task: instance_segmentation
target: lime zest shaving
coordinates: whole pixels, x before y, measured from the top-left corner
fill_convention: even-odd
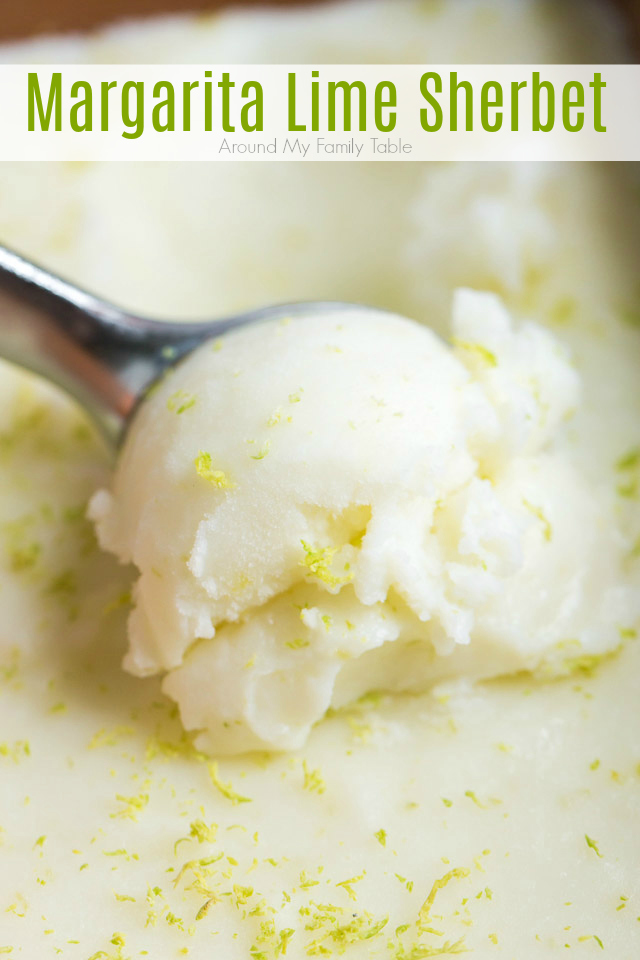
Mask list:
[[[198,910],[195,917],[196,921],[203,919],[208,913],[211,908],[218,900],[218,896],[213,896],[208,899]]]
[[[640,446],[631,449],[621,456],[618,459],[615,464],[615,470],[622,472],[632,470],[640,466]]]
[[[466,341],[453,337],[452,342],[453,346],[459,349],[472,354],[485,365],[491,367],[495,367],[499,364],[496,355],[481,343]]]
[[[319,885],[320,881],[313,879],[308,876],[307,872],[303,870],[300,875],[299,882],[301,889],[308,889],[315,886]]]
[[[284,928],[279,931],[278,938],[278,942],[275,948],[275,956],[286,955],[289,942],[295,933],[295,930],[291,928]]]
[[[341,953],[350,945],[369,941],[378,936],[386,926],[388,922],[388,916],[377,920],[370,913],[365,911],[361,916],[354,917],[350,922],[334,927],[325,936],[309,945],[306,953],[312,956],[311,949],[316,953],[330,956],[334,955],[334,951],[323,946],[323,941],[333,941]]]
[[[238,804],[251,802],[251,798],[242,795],[234,790],[231,783],[225,783],[219,778],[218,765],[217,761],[207,761],[207,767],[211,781],[214,786],[224,797],[228,799],[234,804]]]
[[[566,658],[563,662],[563,666],[568,673],[582,673],[591,676],[596,668],[605,660],[613,658],[619,651],[620,647],[600,654],[583,654],[573,657]]]
[[[179,415],[192,408],[197,403],[197,397],[184,391],[179,389],[169,396],[167,403],[167,409]]]
[[[10,567],[13,572],[21,572],[32,569],[36,564],[41,554],[42,549],[40,544],[34,541],[26,545],[13,549],[10,553]]]
[[[357,717],[350,714],[346,714],[346,720],[355,740],[361,743],[367,743],[371,738],[374,732],[371,724],[360,720]]]
[[[211,843],[215,842],[218,830],[218,824],[214,823],[207,825],[203,820],[197,819],[190,824],[190,832],[189,837],[197,839],[198,843],[206,842]]]
[[[333,588],[350,582],[353,578],[353,574],[349,573],[345,576],[339,577],[331,572],[331,565],[338,548],[330,546],[315,548],[306,541],[300,540],[306,556],[300,562],[300,566],[305,567],[309,575]]]
[[[202,478],[220,489],[232,489],[235,485],[222,470],[214,468],[211,454],[205,451],[200,451],[194,462],[197,474]]]
[[[255,455],[251,455],[251,459],[256,460],[261,460],[266,457],[270,450],[270,441],[266,440],[259,452]]]
[[[201,880],[210,875],[212,871],[207,869],[203,875],[202,872],[205,868],[209,867],[223,859],[225,853],[221,852],[219,854],[208,857],[193,859],[185,862],[176,876],[173,880],[173,886],[177,887],[182,879],[188,871],[191,871]]]
[[[552,528],[551,524],[541,508],[531,503],[527,500],[523,498],[523,503],[527,510],[535,516],[541,523],[543,527],[543,533],[544,539],[548,542],[552,540]]]
[[[635,478],[625,484],[619,484],[616,489],[617,494],[622,498],[629,499],[636,499],[638,495],[638,479]]]
[[[115,611],[132,605],[132,595],[130,590],[121,592],[121,593],[111,601],[104,606],[102,610],[102,615],[106,616]]]
[[[428,958],[441,957],[448,957],[469,952],[463,937],[456,942],[446,941],[440,945],[436,946],[429,946],[422,943],[415,944],[408,950],[401,944],[396,948],[394,960],[428,960]]]
[[[588,677],[592,676],[594,672],[604,661],[613,659],[619,655],[627,641],[634,639],[632,628],[619,627],[620,641],[615,647],[600,653],[584,653],[580,640],[576,638],[567,639],[554,644],[553,653],[558,653],[557,657],[553,656],[539,666],[536,672],[539,676],[556,679],[578,674]],[[572,649],[575,650],[575,654],[567,655],[561,655]]]
[[[18,763],[22,758],[31,756],[31,749],[29,741],[22,740],[18,740],[12,743],[4,742],[0,742],[0,757],[11,759],[14,763]]]
[[[602,858],[602,855],[599,849],[598,842],[589,836],[590,835],[585,834],[584,837],[587,845],[590,849],[594,851],[599,858]]]
[[[365,871],[363,873],[355,877],[349,878],[343,881],[337,882],[335,886],[343,888],[351,900],[356,901],[357,899],[357,895],[352,886],[354,884],[361,881],[365,875]]]
[[[420,908],[418,916],[418,926],[422,928],[429,925],[430,921],[430,914],[438,892],[443,889],[453,880],[463,879],[470,875],[470,870],[467,868],[454,868],[439,878],[435,880],[427,897]]]
[[[485,807],[482,803],[478,798],[476,794],[473,790],[466,790],[464,795],[468,798],[477,806],[481,809],[485,809]]]
[[[112,818],[127,819],[137,821],[140,813],[147,805],[149,801],[149,793],[142,792],[135,796],[127,797],[120,794],[116,794],[116,800],[124,805],[122,809],[110,815]]]
[[[310,769],[307,764],[306,759],[303,762],[303,772],[304,774],[303,789],[320,794],[324,793],[326,789],[326,784],[319,769]]]
[[[302,649],[310,646],[310,640],[303,638],[296,638],[285,643],[285,646],[290,649],[295,650]]]
[[[395,873],[395,876],[402,885],[406,888],[408,892],[412,892],[414,886],[414,882],[399,874],[400,873]]]
[[[103,728],[96,732],[87,745],[87,749],[91,750],[106,746],[114,746],[118,744],[121,738],[132,735],[135,730],[131,727],[121,725],[110,730]]]

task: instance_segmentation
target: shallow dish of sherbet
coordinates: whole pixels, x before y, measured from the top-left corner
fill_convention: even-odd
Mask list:
[[[110,300],[147,315],[200,319],[283,301],[328,299],[371,304],[361,312],[259,324],[204,345],[163,379],[140,408],[117,459],[70,398],[6,363],[0,371],[0,951],[11,958],[265,960],[335,957],[405,960],[464,955],[523,960],[572,956],[635,960],[640,952],[640,652],[640,346],[637,276],[640,235],[637,171],[622,164],[188,164],[3,164],[0,174],[0,240]],[[630,59],[624,25],[604,2],[359,0],[328,5],[160,18],[3,46],[2,62],[623,62]]]

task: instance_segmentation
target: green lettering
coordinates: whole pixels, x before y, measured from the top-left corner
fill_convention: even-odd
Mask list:
[[[296,124],[296,76],[295,72],[288,73],[288,131],[306,131],[306,124]]]
[[[532,109],[533,114],[532,125],[533,131],[549,132],[553,129],[555,117],[555,94],[553,86],[550,81],[540,81],[540,74],[537,70],[533,72]],[[547,118],[545,123],[541,122],[540,96],[542,89],[546,90],[547,96]]]
[[[241,108],[241,125],[243,130],[247,132],[263,131],[263,90],[261,84],[255,81],[247,81],[242,88],[242,97],[247,98],[252,91],[255,98]],[[254,109],[254,120],[251,124],[250,117],[250,111]]]
[[[132,132],[123,131],[122,136],[128,139],[134,139],[138,138],[142,135],[144,128],[144,84],[140,82],[128,81],[123,85],[121,102],[122,106],[122,116],[123,122]],[[135,116],[131,115],[131,99],[130,94],[135,92]]]
[[[450,77],[450,131],[458,131],[458,94],[461,88],[465,93],[465,130],[470,133],[473,129],[473,90],[470,82],[461,80],[458,84],[458,76],[457,71],[452,71]]]
[[[397,103],[397,93],[395,85],[391,82],[387,81],[382,81],[376,85],[375,92],[375,125],[377,130],[383,132],[390,132],[396,127],[396,111],[394,110],[388,114],[388,118],[385,122],[382,111],[386,109],[395,108]],[[388,99],[383,99],[384,92],[388,94]]]
[[[190,131],[191,127],[191,90],[200,86],[198,81],[193,82],[183,81],[183,131]]]
[[[222,80],[217,83],[222,91],[222,127],[225,132],[235,132],[235,126],[230,123],[230,92],[231,88],[235,87],[235,82],[231,81],[229,73],[225,72],[222,75]]]
[[[71,97],[76,98],[79,96],[81,89],[84,94],[84,99],[73,105],[70,111],[70,128],[76,132],[92,131],[92,89],[89,82],[81,80],[74,83],[71,88]],[[84,122],[80,124],[79,117],[79,113],[81,109],[84,111]]]
[[[569,81],[564,85],[562,99],[562,106],[563,124],[566,130],[570,132],[577,132],[581,130],[584,124],[584,110],[581,109],[576,115],[575,123],[571,121],[571,108],[584,108],[584,87],[580,82],[574,81]],[[576,100],[571,100],[571,94],[573,88],[576,92]]]
[[[515,132],[519,131],[519,90],[528,86],[526,81],[521,82],[513,81],[511,83],[511,130]]]
[[[108,131],[109,103],[109,90],[117,86],[117,81],[102,81],[101,86],[101,131]]]
[[[336,93],[339,88],[343,93],[343,131],[352,131],[352,94],[354,90],[358,90],[358,105],[359,123],[358,128],[361,132],[366,130],[366,87],[362,81],[355,81],[350,84],[346,81],[329,82],[328,87],[328,131],[336,131]]]
[[[606,82],[602,81],[602,76],[600,72],[594,72],[594,80],[589,83],[589,86],[593,88],[594,92],[594,130],[597,132],[606,132],[606,126],[602,124],[602,102],[601,97],[602,89],[606,86]]]
[[[434,72],[426,72],[421,76],[420,83],[420,91],[423,97],[432,108],[435,114],[435,118],[432,123],[429,119],[429,113],[428,108],[421,108],[420,113],[420,120],[422,128],[428,132],[436,132],[442,127],[443,117],[443,111],[438,101],[428,88],[429,80],[434,82],[435,93],[440,94],[442,91],[442,81],[440,75]]]
[[[41,131],[48,131],[53,113],[55,116],[54,130],[61,131],[61,72],[53,72],[47,106],[45,114],[37,73],[28,72],[28,131],[35,131],[35,110],[37,109]]]
[[[503,104],[503,93],[501,84],[495,81],[489,81],[482,85],[481,96],[481,122],[483,129],[489,132],[497,132],[502,126],[503,118],[502,111],[497,112],[493,121],[490,120],[489,111],[491,109],[501,108]],[[495,92],[495,97],[492,101],[489,97],[492,90]]]
[[[155,105],[152,111],[152,124],[154,129],[159,132],[175,131],[175,96],[173,84],[167,81],[159,81],[154,85],[153,92],[153,98],[159,98],[163,92],[166,93],[166,99]],[[163,124],[161,116],[161,110],[166,110],[166,118]]]

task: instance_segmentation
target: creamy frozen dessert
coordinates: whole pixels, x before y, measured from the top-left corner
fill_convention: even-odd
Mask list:
[[[162,689],[178,702],[186,728],[199,731],[195,746],[215,754],[268,748],[297,749],[329,707],[340,707],[374,690],[419,691],[440,678],[493,676],[546,665],[549,671],[615,649],[640,612],[624,569],[624,542],[614,524],[613,499],[600,496],[562,454],[551,450],[578,405],[579,381],[564,349],[550,333],[530,322],[516,327],[495,296],[461,289],[454,299],[451,347],[425,327],[390,314],[359,308],[259,323],[202,346],[163,380],[132,423],[111,492],[97,492],[89,508],[103,546],[138,568],[126,666],[140,676],[168,670]]]
[[[302,458],[285,443],[312,412],[310,382],[282,383],[229,409],[229,423],[244,417],[247,433],[234,437],[223,422],[203,419],[205,392],[168,380],[141,411],[156,442],[134,476],[149,497],[136,503],[96,432],[69,398],[6,364],[0,373],[0,957],[75,960],[308,960],[420,960],[466,956],[475,960],[636,960],[640,952],[640,751],[640,648],[628,604],[640,591],[640,350],[637,268],[640,248],[638,171],[624,164],[103,163],[2,164],[0,171],[0,240],[131,310],[168,317],[210,318],[270,303],[330,299],[367,303],[413,320],[368,314],[367,331],[394,326],[394,367],[409,339],[425,345],[411,354],[442,358],[443,394],[432,397],[439,410],[454,411],[444,387],[458,380],[495,424],[494,440],[480,436],[481,421],[460,416],[448,424],[468,458],[466,487],[484,509],[483,490],[510,523],[499,543],[473,540],[460,530],[465,497],[453,493],[431,523],[394,516],[389,529],[411,528],[407,542],[419,557],[419,521],[442,556],[432,575],[434,616],[423,622],[395,588],[378,601],[388,579],[414,584],[408,565],[375,573],[357,565],[373,528],[373,511],[350,511],[353,560],[341,554],[345,531],[322,510],[303,511]],[[632,59],[622,25],[608,4],[587,0],[354,0],[300,9],[260,9],[120,24],[92,35],[38,39],[0,51],[1,62],[409,63],[613,63]],[[189,608],[232,614],[229,584],[215,602],[203,584],[248,561],[241,537],[232,537],[223,566],[206,576],[217,546],[203,525],[201,567],[192,572],[196,534],[207,512],[222,522],[231,503],[273,490],[272,474],[294,491],[282,515],[304,514],[307,533],[276,530],[275,543],[292,545],[264,610],[286,608],[288,592],[304,593],[318,610],[352,607],[360,622],[388,606],[398,638],[343,662],[324,689],[334,703],[298,749],[220,756],[220,717],[211,713],[212,652],[237,634],[256,647],[265,631],[255,606],[215,625],[215,636],[192,643],[193,625],[174,630],[177,586],[190,583]],[[247,652],[231,706],[242,743],[283,735],[269,709],[284,704],[287,724],[303,740],[312,716],[293,717],[286,698],[259,705],[257,735],[247,722],[244,696],[276,663]],[[280,617],[282,663],[328,665],[334,634],[291,605]],[[448,490],[446,475],[415,440],[400,442],[404,418],[349,391],[378,422],[359,432],[387,431],[394,456],[372,458],[376,476],[392,476],[399,446]],[[206,359],[229,379],[226,356],[247,349],[233,392],[242,399],[276,356],[256,357],[256,328],[189,362],[209,384]],[[363,385],[383,329],[348,350],[318,353],[340,391],[340,361]],[[353,441],[336,448],[336,491],[366,484],[355,459],[372,446]],[[100,530],[135,562],[126,566],[98,546],[86,506],[99,489],[111,491]],[[439,631],[444,599],[473,615],[466,646]],[[302,327],[278,327],[278,354],[306,371]],[[300,452],[319,470],[332,452],[316,416],[313,437],[302,437]],[[429,395],[429,382],[392,379],[383,386],[396,399]],[[146,601],[137,579],[153,565],[164,575]],[[268,519],[248,510],[237,519],[244,534]],[[367,501],[388,518],[383,492],[370,484]],[[468,683],[482,664],[509,675]],[[323,472],[305,480],[338,502]],[[183,559],[168,534],[185,524]],[[416,472],[400,477],[403,492],[421,486]],[[143,439],[134,423],[126,458]],[[132,608],[139,623],[129,643],[127,622]],[[150,676],[131,676],[134,654]],[[184,471],[185,495],[174,497],[179,471]],[[372,562],[388,531],[378,528]],[[154,526],[137,526],[147,510]]]

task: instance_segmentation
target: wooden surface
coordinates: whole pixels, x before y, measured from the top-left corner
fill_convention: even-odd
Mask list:
[[[286,6],[299,5],[310,0],[0,0],[0,41],[19,39],[36,34],[81,31],[121,19],[147,16],[166,12],[213,11],[225,6]],[[640,37],[640,0],[610,0],[625,10],[636,32]]]
[[[19,39],[36,34],[80,31],[125,18],[132,18],[169,12],[214,11],[226,6],[285,6],[298,5],[306,0],[161,0],[0,0],[0,41]]]

